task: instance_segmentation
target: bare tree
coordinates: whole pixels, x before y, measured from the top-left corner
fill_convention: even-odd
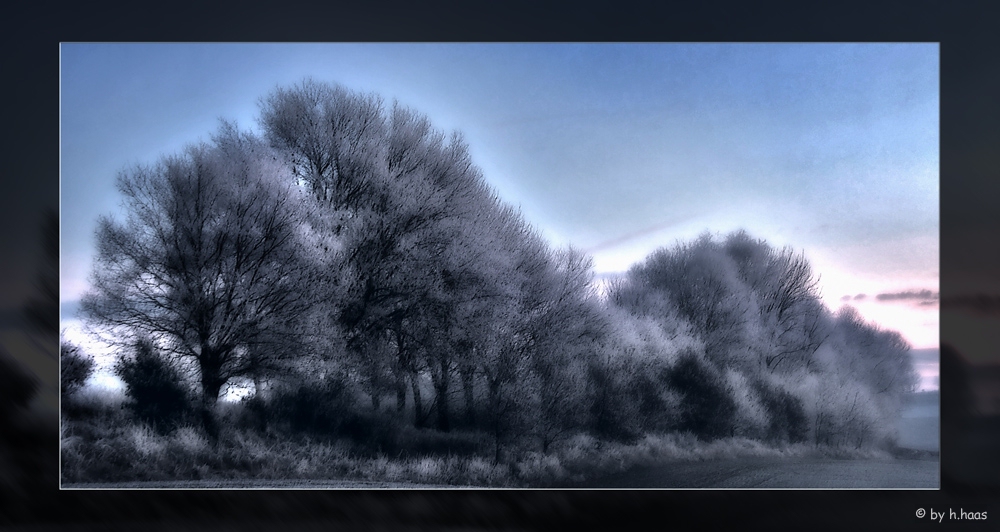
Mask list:
[[[95,364],[94,358],[84,353],[80,347],[67,341],[63,340],[60,345],[60,392],[64,399],[80,390],[92,374]]]
[[[758,331],[762,337],[759,358],[766,371],[772,373],[780,368],[785,370],[810,365],[811,358],[830,334],[831,320],[819,297],[818,283],[805,256],[788,247],[776,251],[763,240],[752,239],[745,231],[737,231],[727,236],[724,243],[725,252],[734,262],[740,278],[748,288],[756,302]]]
[[[191,363],[200,380],[204,412],[208,413],[228,380],[274,369],[299,346],[298,320],[307,313],[312,301],[306,278],[309,262],[300,254],[300,224],[294,187],[265,145],[225,124],[211,145],[191,146],[183,155],[168,157],[155,166],[134,168],[119,174],[118,185],[128,217],[124,225],[107,217],[100,219],[97,235],[97,254],[92,276],[92,290],[82,299],[81,308],[90,323],[111,331],[112,342],[127,346],[144,337],[155,339],[166,353]]]
[[[343,221],[331,229],[343,239],[342,262],[325,272],[324,287],[340,286],[326,298],[331,334],[342,335],[356,377],[370,393],[374,407],[379,408],[382,394],[395,389],[397,408],[402,411],[409,387],[416,425],[421,425],[432,409],[437,413],[438,429],[450,428],[449,397],[455,372],[465,367],[472,348],[458,323],[468,301],[485,297],[480,262],[482,252],[475,227],[482,212],[494,209],[494,196],[470,160],[467,147],[456,134],[450,138],[432,128],[427,118],[397,104],[386,110],[380,98],[309,80],[291,89],[278,89],[262,101],[262,124],[272,146],[279,150],[322,208]],[[432,408],[425,408],[420,382],[428,377],[435,391]]]
[[[632,311],[642,315],[658,315],[665,320],[672,320],[674,315],[678,315],[691,326],[691,332],[704,341],[706,355],[716,363],[726,365],[745,363],[745,350],[747,333],[757,303],[739,276],[736,265],[710,235],[704,234],[694,242],[657,250],[630,270],[626,278],[615,290],[612,299],[630,305]]]
[[[910,346],[898,332],[885,330],[866,322],[854,307],[847,306],[841,309],[836,316],[835,327],[838,348],[841,355],[838,359],[838,369],[843,369],[853,379],[867,386],[875,396],[883,400],[887,409],[897,409],[902,395],[914,391],[920,380],[909,355]]]

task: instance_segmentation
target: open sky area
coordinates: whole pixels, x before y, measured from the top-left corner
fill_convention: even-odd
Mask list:
[[[74,308],[88,286],[98,216],[121,216],[115,178],[121,169],[179,152],[187,144],[209,138],[222,119],[234,120],[243,128],[257,130],[257,100],[279,86],[291,86],[309,76],[395,100],[427,115],[438,129],[462,132],[488,182],[555,246],[572,245],[591,254],[599,280],[622,272],[657,248],[692,239],[705,231],[723,234],[741,228],[775,246],[790,246],[804,253],[819,276],[823,299],[832,310],[848,303],[882,327],[900,331],[916,349],[939,347],[939,49],[937,44],[275,44],[66,44],[61,47],[61,299],[66,334],[83,342]]]

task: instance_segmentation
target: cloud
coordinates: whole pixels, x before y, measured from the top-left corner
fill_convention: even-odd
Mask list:
[[[853,296],[849,295],[846,295],[842,296],[841,300],[843,301],[856,300],[863,300],[867,298],[867,294],[857,294]]]
[[[880,303],[891,302],[908,303],[920,307],[930,307],[938,305],[940,297],[939,292],[935,292],[927,289],[921,290],[910,290],[899,292],[883,293],[875,295],[875,300]]]
[[[875,298],[879,301],[910,300],[922,300],[927,301],[938,300],[940,296],[938,292],[933,292],[927,289],[918,291],[913,290],[901,292],[889,293],[884,293],[876,295]]]
[[[690,219],[692,217],[678,217],[672,220],[651,226],[635,231],[617,236],[584,249],[584,253],[593,254],[595,252],[617,247],[622,244],[640,237],[658,232],[668,228],[676,226]]]

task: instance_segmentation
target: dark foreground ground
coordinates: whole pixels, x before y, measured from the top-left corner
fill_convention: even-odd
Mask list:
[[[63,484],[63,489],[358,489],[362,490],[385,489],[437,489],[444,488],[449,489],[464,488],[460,486],[456,486],[393,482],[359,481],[328,479],[320,480],[195,480],[101,483],[85,483]]]
[[[940,409],[938,392],[914,394],[904,409],[898,425],[900,447],[895,459],[867,460],[802,457],[739,458],[696,462],[679,462],[652,467],[642,467],[578,483],[566,483],[554,487],[569,488],[855,488],[863,489],[886,488],[938,489],[940,485]],[[456,486],[390,482],[332,480],[291,480],[285,481],[263,480],[202,480],[108,483],[64,484],[65,489],[390,489],[462,489]]]
[[[919,488],[936,489],[940,486],[939,461],[927,459],[848,460],[824,458],[770,458],[749,458],[673,464],[633,470],[566,487],[595,488],[863,488]]]
[[[586,482],[559,485],[560,488],[863,488],[916,488],[937,489],[940,483],[939,460],[933,459],[856,460],[821,458],[745,458],[696,462],[683,462],[653,467],[643,467]],[[345,489],[461,489],[462,487],[440,485],[327,480],[283,481],[200,481],[168,481],[103,484],[96,483],[63,485],[67,489]]]

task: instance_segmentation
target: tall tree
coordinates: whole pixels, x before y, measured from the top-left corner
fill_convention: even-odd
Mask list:
[[[811,365],[813,356],[830,334],[831,323],[830,314],[820,300],[817,277],[813,276],[811,268],[803,254],[797,254],[789,247],[778,250],[771,247],[765,241],[754,239],[741,230],[727,236],[723,245],[726,253],[735,263],[740,279],[746,284],[756,302],[759,361],[769,373],[779,370],[790,370]]]
[[[704,342],[706,354],[713,363],[724,365],[747,365],[747,356],[745,348],[748,329],[757,303],[741,280],[735,264],[711,235],[705,234],[694,242],[656,250],[641,263],[632,267],[623,282],[614,288],[621,294],[614,294],[612,299],[631,305],[631,310],[642,315],[657,315],[666,322],[674,322],[674,315],[679,315],[691,328],[691,332]]]
[[[308,283],[309,262],[301,253],[301,223],[296,208],[298,200],[292,180],[262,142],[225,123],[211,144],[192,146],[182,155],[164,158],[156,166],[140,166],[120,173],[117,184],[128,216],[124,224],[104,216],[97,231],[97,254],[92,275],[92,290],[82,299],[81,308],[89,322],[114,332],[113,341],[126,346],[148,336],[166,352],[189,363],[199,377],[204,414],[209,413],[226,381],[278,368],[281,360],[295,352],[302,337],[297,325],[313,303]]]
[[[552,252],[548,266],[528,292],[532,297],[531,311],[528,315],[532,342],[531,350],[532,368],[536,376],[540,407],[535,431],[540,440],[543,452],[547,452],[550,445],[583,424],[582,413],[579,406],[585,395],[584,390],[588,362],[596,349],[596,344],[606,335],[606,323],[591,286],[592,276],[592,263],[590,257],[572,248]]]
[[[898,332],[885,330],[866,322],[854,307],[846,306],[837,313],[835,325],[840,355],[837,362],[853,379],[866,385],[874,394],[895,397],[914,391],[919,381],[919,377],[914,368],[909,352],[911,348]]]
[[[400,410],[410,388],[417,425],[426,417],[420,383],[426,377],[433,382],[439,429],[450,427],[448,400],[453,374],[467,350],[458,343],[459,328],[453,327],[464,297],[472,297],[476,246],[471,232],[478,206],[492,195],[476,168],[471,163],[467,148],[459,136],[447,137],[430,126],[428,119],[396,103],[388,110],[376,96],[352,92],[335,85],[306,81],[291,89],[279,89],[262,101],[262,124],[271,145],[279,150],[322,208],[344,221],[333,228],[343,238],[342,263],[326,273],[329,279],[339,278],[341,289],[327,301],[333,334],[342,334],[357,377],[368,389],[377,408],[383,394],[394,388]]]

